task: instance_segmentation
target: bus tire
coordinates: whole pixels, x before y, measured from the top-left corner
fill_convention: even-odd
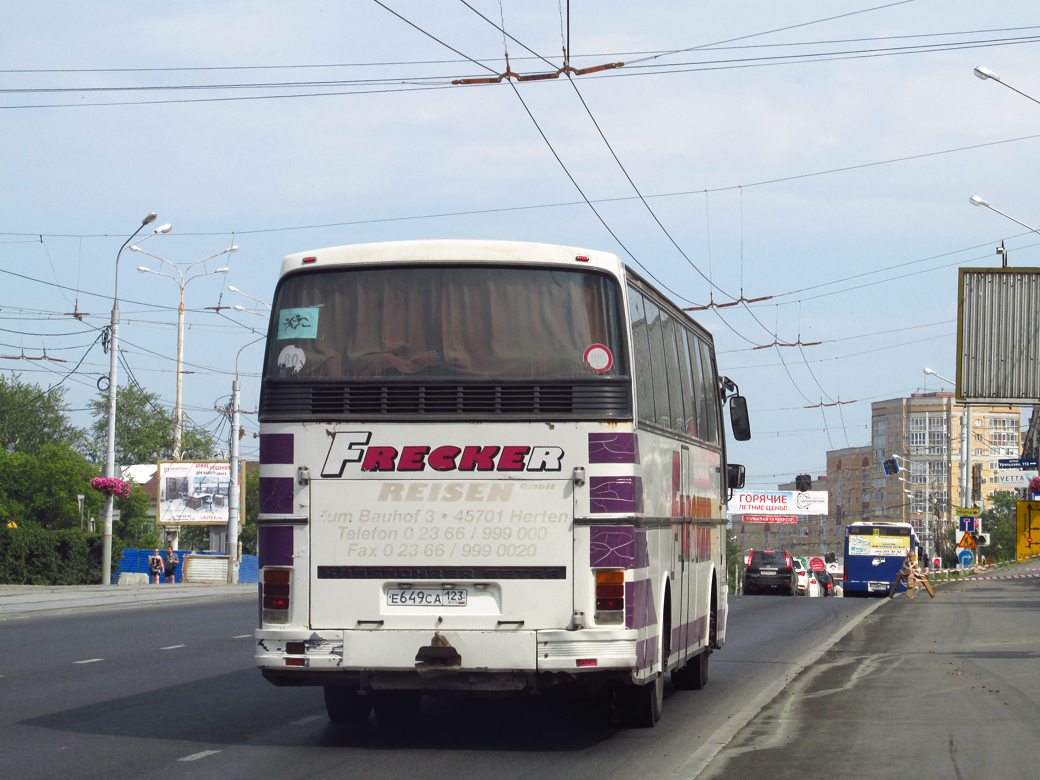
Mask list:
[[[358,691],[352,688],[339,686],[324,686],[324,697],[327,714],[330,722],[361,726],[367,723],[372,709],[372,704],[370,696],[361,696]]]
[[[619,714],[624,725],[631,728],[653,728],[659,721],[663,712],[664,680],[663,674],[657,674],[653,680],[641,685],[633,685],[623,688],[618,691]]]
[[[373,708],[380,726],[387,728],[395,728],[412,725],[418,720],[422,696],[421,691],[379,691],[371,694]]]
[[[700,690],[704,688],[708,679],[708,662],[710,651],[706,648],[696,656],[689,659],[683,667],[672,672],[672,685],[680,690]]]

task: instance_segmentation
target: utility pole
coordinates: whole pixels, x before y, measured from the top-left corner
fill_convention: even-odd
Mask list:
[[[231,412],[232,416],[230,454],[229,514],[227,536],[228,558],[228,584],[237,584],[239,564],[238,551],[239,506],[240,492],[238,480],[239,474],[239,440],[240,418],[240,381],[237,377],[233,381],[232,404]]]

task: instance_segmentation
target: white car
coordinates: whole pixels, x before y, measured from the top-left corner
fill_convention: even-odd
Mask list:
[[[800,558],[794,558],[794,567],[797,573],[797,595],[802,596],[807,595],[808,581],[809,581],[808,572],[804,561]]]
[[[806,595],[810,597],[821,597],[823,594],[821,586],[817,580],[814,572],[810,570],[807,573],[808,582]]]

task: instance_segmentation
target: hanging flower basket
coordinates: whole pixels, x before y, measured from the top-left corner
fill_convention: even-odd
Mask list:
[[[131,486],[129,482],[114,478],[98,477],[92,479],[90,483],[92,488],[102,493],[116,497],[128,497],[131,493]]]
[[[1031,479],[1029,485],[1030,491],[1034,494],[1040,494],[1040,476],[1036,476]]]

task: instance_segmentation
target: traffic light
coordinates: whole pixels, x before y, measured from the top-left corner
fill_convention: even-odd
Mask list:
[[[810,491],[812,487],[811,476],[807,474],[804,474],[795,476],[795,481],[796,489],[800,492]]]
[[[971,478],[972,478],[971,497],[971,501],[980,501],[982,497],[981,495],[982,473],[982,464],[973,464]]]
[[[899,473],[900,469],[897,461],[894,457],[883,461],[883,465],[885,474],[891,476]]]

